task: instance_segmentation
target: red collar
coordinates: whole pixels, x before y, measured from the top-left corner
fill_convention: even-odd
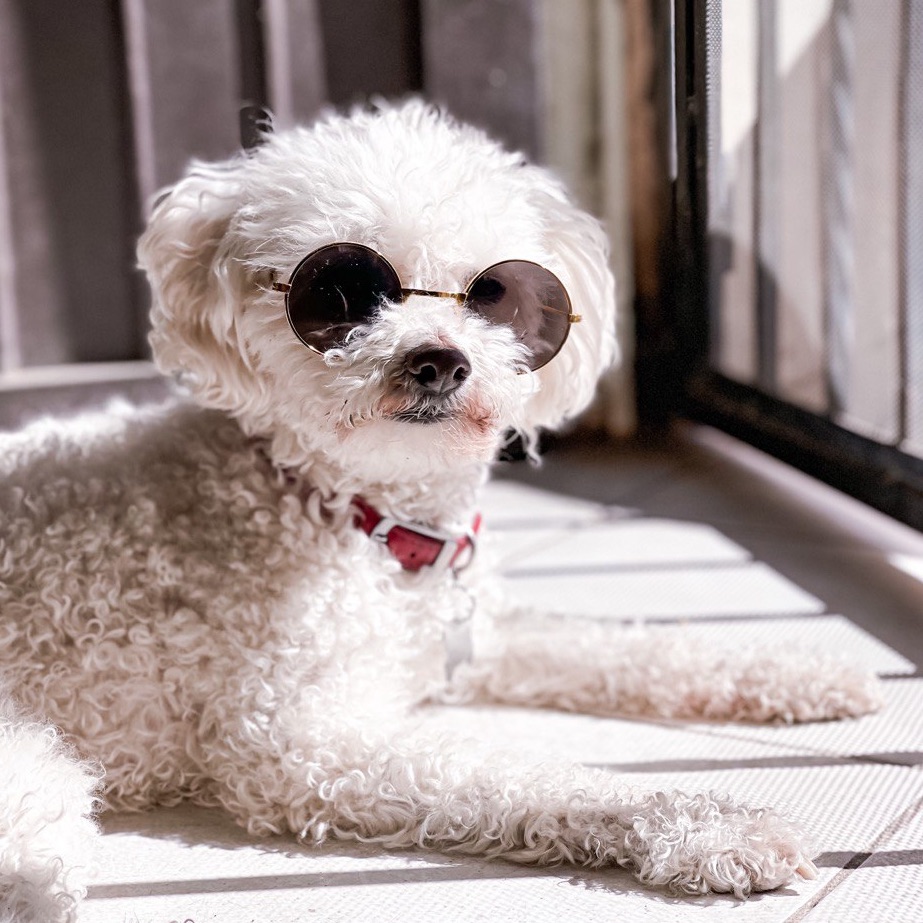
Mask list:
[[[355,523],[371,538],[384,544],[405,570],[416,572],[425,567],[438,571],[450,569],[457,574],[471,563],[476,547],[476,536],[482,523],[480,513],[476,516],[469,531],[461,536],[455,536],[411,522],[406,522],[390,517],[385,517],[360,497],[353,497],[353,504],[357,509]]]

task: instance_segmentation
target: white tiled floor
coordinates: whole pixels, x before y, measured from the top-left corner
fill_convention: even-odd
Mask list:
[[[563,757],[618,771],[639,784],[670,788],[710,788],[783,808],[806,824],[818,840],[820,876],[741,903],[726,897],[685,899],[641,888],[624,871],[541,870],[419,853],[388,853],[370,848],[304,849],[287,840],[256,841],[219,816],[196,808],[108,818],[96,878],[81,919],[85,923],[365,921],[405,923],[453,921],[677,921],[914,923],[923,919],[923,590],[915,563],[923,561],[923,538],[709,430],[689,429],[668,446],[613,449],[586,445],[553,451],[541,470],[506,469],[489,489],[484,511],[511,585],[524,598],[614,622],[649,617],[661,631],[683,630],[725,642],[774,643],[833,651],[866,663],[885,677],[887,705],[880,714],[856,721],[788,727],[649,722],[498,708],[432,709],[425,721],[548,758]]]

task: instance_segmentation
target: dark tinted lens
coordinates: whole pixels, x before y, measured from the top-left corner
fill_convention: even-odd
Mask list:
[[[567,293],[559,279],[551,272],[535,263],[512,260],[494,265],[479,275],[469,287],[466,303],[471,309],[493,323],[509,325],[531,352],[529,367],[534,370],[548,363],[563,346],[569,332],[571,308]]]
[[[370,320],[384,299],[401,300],[400,282],[394,270],[384,258],[369,248],[356,244],[334,244],[312,252],[297,266],[292,276],[286,301],[289,320],[294,331],[305,344],[322,351],[343,343],[350,330]]]

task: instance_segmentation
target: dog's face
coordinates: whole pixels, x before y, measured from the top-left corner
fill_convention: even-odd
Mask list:
[[[457,124],[418,102],[398,108],[327,119],[314,127],[272,135],[254,154],[217,165],[198,165],[159,202],[138,250],[154,291],[152,344],[157,364],[168,374],[181,374],[201,403],[233,412],[250,432],[273,437],[292,460],[322,452],[329,462],[367,479],[388,481],[490,460],[510,427],[531,436],[539,426],[554,427],[585,406],[614,351],[614,283],[607,264],[605,237],[594,220],[570,204],[555,179],[500,149],[475,130]],[[295,336],[286,314],[286,296],[272,285],[287,281],[305,255],[337,241],[363,245],[388,260],[406,293],[380,300],[374,311],[324,350],[311,350]],[[447,293],[462,293],[481,271],[506,259],[539,263],[562,281],[581,322],[572,324],[560,354],[535,372],[529,370],[530,350],[512,327],[489,320]]]

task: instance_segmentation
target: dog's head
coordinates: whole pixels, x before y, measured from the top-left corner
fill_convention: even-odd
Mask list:
[[[181,376],[201,404],[234,413],[250,433],[272,437],[293,460],[323,452],[330,462],[378,480],[489,460],[511,427],[531,439],[539,427],[555,427],[581,410],[592,396],[598,375],[613,359],[615,296],[605,237],[596,220],[572,205],[558,182],[548,173],[503,150],[477,130],[456,123],[433,108],[417,102],[344,117],[330,116],[310,128],[277,133],[253,153],[217,165],[197,164],[159,200],[138,251],[154,292],[151,344],[161,371]],[[362,245],[387,260],[400,287],[354,324],[310,349],[295,334],[286,313],[285,286],[305,255],[339,241]],[[580,322],[571,324],[561,352],[535,372],[523,331],[470,308],[458,297],[483,270],[508,259],[542,266],[562,282]]]

